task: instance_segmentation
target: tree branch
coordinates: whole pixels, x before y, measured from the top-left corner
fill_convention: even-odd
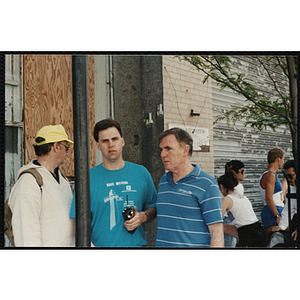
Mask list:
[[[287,117],[278,110],[272,106],[260,103],[260,102],[252,98],[254,97],[249,95],[244,91],[244,88],[231,79],[223,69],[219,62],[217,61],[218,62],[218,66],[215,64],[210,60],[203,56],[199,56],[201,57],[219,71],[222,75],[226,77],[233,86],[229,86],[227,82],[215,77],[214,77],[209,73],[204,71],[203,68],[197,67],[199,66],[193,63],[192,63],[195,67],[201,70],[210,77],[218,82],[222,83],[231,89],[242,95],[247,99],[262,109],[270,113],[271,114],[277,115],[286,119]]]
[[[280,96],[283,101],[283,102],[285,109],[287,118],[289,118],[289,109],[288,104],[285,98],[281,93],[278,88],[277,84],[271,75],[268,69],[259,57],[255,56],[251,56],[254,58],[256,58],[263,67],[267,73],[269,77],[273,83],[275,89]]]
[[[286,69],[282,64],[282,63],[277,55],[276,57],[278,64],[281,68],[284,74],[288,77],[289,77],[289,76]]]

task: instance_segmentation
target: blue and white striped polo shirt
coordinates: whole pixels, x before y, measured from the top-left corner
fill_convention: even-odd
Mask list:
[[[210,247],[210,235],[208,227],[210,225],[223,222],[222,213],[221,195],[216,180],[210,175],[205,172],[197,165],[192,165],[196,168],[189,174],[175,183],[173,183],[172,173],[168,172],[161,178],[159,186],[156,206],[157,210],[157,230],[156,247]]]

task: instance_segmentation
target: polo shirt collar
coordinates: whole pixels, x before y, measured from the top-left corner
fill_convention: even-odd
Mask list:
[[[196,164],[191,164],[195,167],[191,173],[190,171],[190,173],[179,180],[176,182],[179,182],[185,179],[185,178],[192,177],[196,177],[200,174],[201,170],[199,166]],[[168,183],[171,184],[173,184],[173,181],[172,172],[168,171],[166,175]]]

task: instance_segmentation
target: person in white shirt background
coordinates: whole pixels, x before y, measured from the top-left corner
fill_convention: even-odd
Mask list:
[[[244,195],[244,188],[240,181],[244,181],[244,164],[242,161],[238,160],[231,160],[225,164],[225,173],[229,171],[229,170],[233,170],[237,175],[237,177],[239,181],[238,185],[234,188],[234,191],[242,196]],[[237,240],[235,237],[225,234],[224,235],[224,241],[225,247],[235,247],[237,242]],[[224,224],[226,229],[226,224],[232,224],[232,220],[230,219],[230,215],[229,213],[229,217],[227,212],[225,212],[224,219]]]
[[[222,200],[222,210],[223,216],[226,211],[232,216],[232,225],[224,226],[224,232],[237,238],[239,247],[264,247],[266,239],[264,230],[261,223],[258,220],[252,207],[250,200],[246,197],[236,192],[234,189],[238,184],[238,180],[237,175],[234,171],[230,170],[217,179],[221,192],[225,196]]]

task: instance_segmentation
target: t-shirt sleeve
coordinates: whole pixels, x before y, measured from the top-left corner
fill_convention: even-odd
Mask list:
[[[149,172],[145,169],[146,185],[146,196],[144,204],[144,209],[146,209],[150,207],[156,207],[157,193],[151,176]]]
[[[218,184],[214,183],[208,187],[205,192],[202,200],[200,204],[203,217],[204,220],[207,226],[217,223],[223,223],[222,212],[222,208],[221,195]]]

